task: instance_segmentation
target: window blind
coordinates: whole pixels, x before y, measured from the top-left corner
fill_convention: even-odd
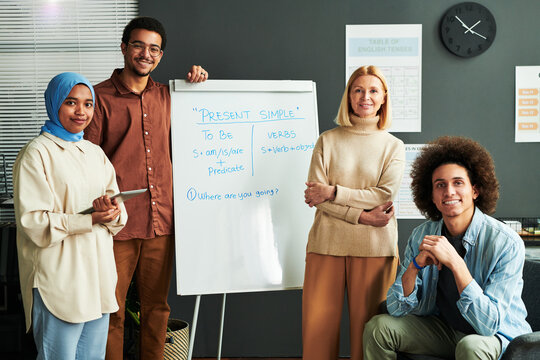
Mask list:
[[[47,118],[43,94],[50,79],[59,73],[67,71],[79,72],[95,84],[109,77],[115,67],[123,67],[123,58],[120,49],[121,38],[123,29],[128,22],[139,13],[137,0],[1,0],[0,5],[0,153],[5,155],[8,166],[8,191],[12,194],[12,165],[20,149],[32,138],[38,135],[41,127]],[[13,210],[0,209],[0,222],[14,222]]]

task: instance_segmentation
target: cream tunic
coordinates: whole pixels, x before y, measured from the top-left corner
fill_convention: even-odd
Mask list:
[[[309,234],[307,252],[338,256],[358,256],[367,257],[398,256],[397,241],[397,222],[394,216],[385,227],[375,227],[357,223],[362,211],[371,209],[393,199],[397,195],[404,171],[405,155],[403,142],[387,132],[377,128],[378,117],[363,119],[355,117],[356,126],[348,127],[338,127],[325,132],[319,138],[314,149],[308,177],[308,181],[324,183],[337,186],[336,200],[324,202],[318,205],[313,225]]]
[[[30,327],[33,301],[32,289],[37,288],[48,310],[59,319],[73,323],[81,323],[100,318],[103,314],[118,311],[115,293],[117,279],[112,236],[122,229],[128,219],[124,205],[120,203],[121,215],[111,223],[92,225],[91,215],[81,215],[76,213],[91,206],[93,200],[105,194],[112,195],[118,192],[114,168],[100,148],[88,141],[68,142],[48,133],[44,133],[29,142],[20,152],[13,167],[14,199],[17,228],[17,242],[21,288],[26,318],[27,332]]]

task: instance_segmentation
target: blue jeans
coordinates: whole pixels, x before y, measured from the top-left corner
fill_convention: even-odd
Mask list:
[[[73,359],[82,360],[101,360],[105,358],[105,352],[108,332],[109,318],[109,314],[103,314],[102,318],[82,323],[70,323],[59,319],[49,312],[44,304],[37,288],[33,288],[33,303],[32,316],[33,332],[34,338],[38,352],[37,360],[69,360]]]

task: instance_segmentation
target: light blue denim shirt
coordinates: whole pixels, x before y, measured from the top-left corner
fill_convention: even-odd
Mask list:
[[[473,278],[471,282],[466,286],[457,302],[457,306],[462,315],[466,319],[479,335],[489,336],[496,335],[502,340],[502,353],[514,337],[533,331],[526,321],[527,312],[521,297],[523,286],[522,274],[525,255],[525,248],[522,240],[517,233],[501,222],[483,213],[476,207],[473,219],[463,237],[463,244],[466,250],[464,260]],[[418,272],[414,290],[408,297],[404,297],[401,279],[412,259],[418,255],[420,243],[426,235],[441,235],[443,220],[437,222],[429,221],[414,229],[408,241],[399,275],[387,294],[387,305],[389,313],[394,316],[402,316],[407,314],[424,315],[436,315],[439,311],[436,304],[436,296],[439,271],[435,265],[428,266]]]

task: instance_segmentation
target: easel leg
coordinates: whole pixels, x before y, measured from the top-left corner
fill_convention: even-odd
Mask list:
[[[218,347],[218,351],[217,360],[220,360],[221,358],[222,341],[223,337],[224,321],[225,312],[226,300],[226,295],[224,292],[222,302],[221,316],[220,329]]]
[[[188,356],[188,360],[192,360],[193,349],[194,343],[195,335],[197,324],[199,310],[201,295],[197,295],[195,303],[193,319],[191,329],[189,348]]]

